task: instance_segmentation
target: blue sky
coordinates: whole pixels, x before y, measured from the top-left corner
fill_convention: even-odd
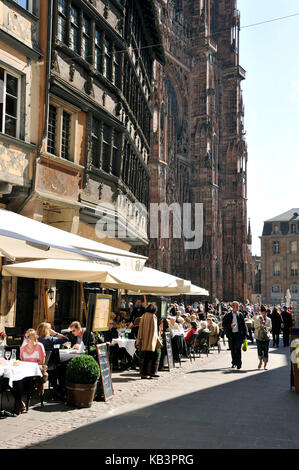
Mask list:
[[[240,64],[247,72],[247,78],[242,83],[245,111],[245,128],[247,132],[246,139],[248,147],[248,217],[250,217],[253,234],[253,254],[260,254],[260,236],[262,231],[263,221],[295,207],[299,207],[299,68],[299,16],[253,27],[241,29],[240,38]],[[238,8],[241,13],[241,27],[262,21],[299,12],[299,0],[238,0]]]

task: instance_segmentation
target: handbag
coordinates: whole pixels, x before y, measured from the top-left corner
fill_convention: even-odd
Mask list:
[[[244,340],[242,345],[242,349],[245,353],[247,351],[248,341],[246,340]]]
[[[269,339],[268,334],[264,327],[261,327],[259,330],[258,337],[257,339],[261,341],[268,341]]]

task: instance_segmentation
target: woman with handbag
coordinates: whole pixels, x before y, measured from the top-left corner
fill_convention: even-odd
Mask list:
[[[141,367],[141,379],[150,379],[156,377],[158,377],[156,373],[156,365],[158,357],[157,349],[159,349],[162,345],[158,337],[157,314],[157,308],[154,304],[149,304],[146,308],[145,313],[142,315],[139,326],[138,334],[136,342],[136,347],[143,352],[143,363]]]
[[[254,321],[255,335],[257,346],[258,356],[259,360],[258,369],[261,369],[263,361],[264,363],[264,370],[267,370],[268,357],[269,351],[270,336],[270,332],[272,328],[272,323],[270,318],[266,314],[266,309],[262,304],[261,309],[261,314],[256,317]]]

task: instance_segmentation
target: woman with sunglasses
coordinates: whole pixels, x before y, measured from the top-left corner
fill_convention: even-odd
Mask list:
[[[28,329],[25,334],[25,339],[20,351],[20,357],[21,361],[30,362],[37,362],[40,367],[43,374],[43,378],[39,378],[38,387],[38,393],[41,394],[43,393],[43,386],[46,381],[48,377],[46,370],[47,366],[45,366],[45,350],[43,344],[39,343],[37,334],[34,329]],[[15,400],[15,404],[14,413],[19,415],[21,413],[25,410],[25,403],[21,400],[28,381],[27,379],[22,379],[13,383],[13,387],[12,392],[14,396]]]

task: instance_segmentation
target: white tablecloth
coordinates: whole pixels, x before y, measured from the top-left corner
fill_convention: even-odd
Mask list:
[[[70,350],[59,350],[60,361],[63,362],[68,361],[75,357],[79,354],[81,354],[83,353],[78,350],[74,350],[68,349]]]
[[[112,344],[119,344],[117,345],[121,348],[125,348],[127,351],[129,355],[133,357],[136,350],[135,344],[135,340],[131,339],[127,339],[115,338],[117,339],[112,339]]]
[[[9,386],[12,387],[13,385],[13,381],[18,381],[24,379],[22,378],[38,376],[42,377],[42,373],[37,363],[21,361],[19,365],[14,365],[10,362],[6,365],[3,366],[4,372],[3,376],[9,379]]]

